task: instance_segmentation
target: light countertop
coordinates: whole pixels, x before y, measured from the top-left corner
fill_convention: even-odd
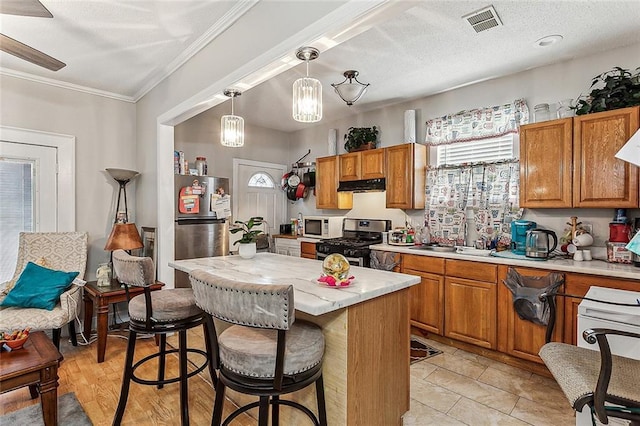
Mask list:
[[[411,249],[415,246],[397,246],[385,244],[371,245],[370,249],[417,255],[439,257],[451,259],[464,260],[524,267],[588,274],[616,278],[636,279],[640,286],[640,268],[634,266],[629,264],[609,263],[601,260],[583,261],[575,261],[571,259],[553,259],[540,261],[534,260],[499,258],[491,256],[480,256],[461,254],[453,252],[438,252],[423,250]]]
[[[316,281],[322,274],[322,261],[267,253],[258,253],[253,259],[244,259],[238,256],[227,256],[171,261],[169,266],[188,273],[196,269],[201,269],[224,278],[246,282],[266,284],[292,284],[294,288],[294,303],[297,310],[312,315],[321,315],[409,287],[420,282],[420,278],[416,276],[352,266],[349,273],[356,278],[350,287],[333,288],[322,285]]]

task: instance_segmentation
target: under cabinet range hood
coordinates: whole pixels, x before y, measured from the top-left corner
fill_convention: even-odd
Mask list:
[[[339,181],[338,192],[366,192],[381,191],[385,191],[386,187],[386,182],[385,178],[378,178],[374,179],[370,179],[351,181]]]

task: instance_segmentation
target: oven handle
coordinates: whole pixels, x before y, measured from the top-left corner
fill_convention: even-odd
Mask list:
[[[363,267],[364,265],[364,260],[363,258],[359,258],[345,257],[349,262],[351,264],[354,266],[357,266]],[[330,254],[320,253],[316,252],[316,259],[319,260],[323,260]],[[355,265],[351,262],[353,262],[357,263]]]

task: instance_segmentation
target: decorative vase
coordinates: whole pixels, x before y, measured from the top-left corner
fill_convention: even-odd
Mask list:
[[[246,259],[250,259],[254,257],[256,253],[256,243],[254,242],[252,243],[240,243],[239,246],[239,254],[242,258]]]

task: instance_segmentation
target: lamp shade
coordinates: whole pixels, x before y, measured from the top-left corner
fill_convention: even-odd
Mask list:
[[[129,250],[137,249],[143,247],[143,243],[140,236],[135,223],[115,223],[109,236],[106,244],[104,250],[113,251],[118,249]]]
[[[304,77],[295,81],[293,85],[293,117],[297,122],[311,123],[320,121],[322,118],[322,85],[320,81],[314,78],[308,77]]]
[[[370,84],[360,82],[356,77],[360,74],[355,70],[348,70],[343,73],[345,78],[344,82],[331,84],[335,91],[346,104],[350,106],[362,97]]]
[[[234,147],[242,147],[244,144],[244,120],[242,117],[234,115],[223,115],[221,119],[221,143],[223,146]]]

